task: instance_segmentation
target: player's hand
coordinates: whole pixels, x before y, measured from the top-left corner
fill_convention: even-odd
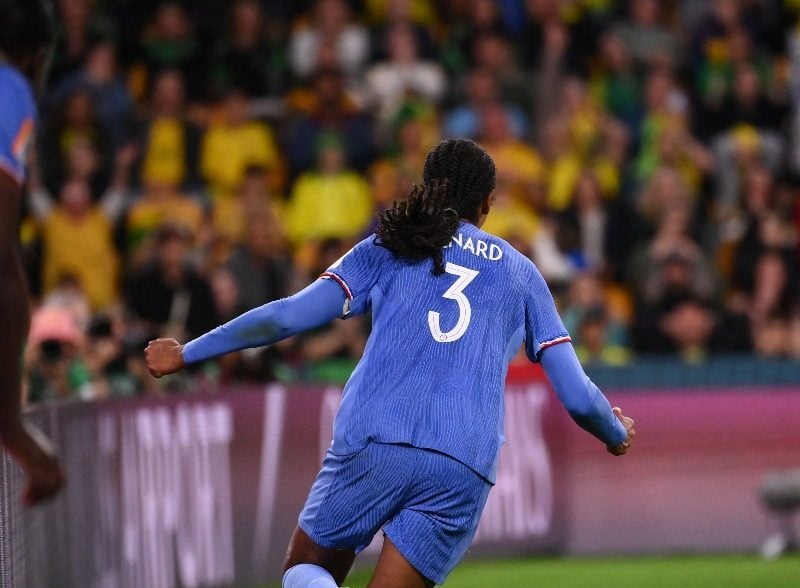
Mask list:
[[[28,483],[23,492],[22,499],[25,504],[31,506],[39,503],[55,495],[64,484],[65,480],[62,470],[54,454],[51,444],[41,432],[30,424],[16,421],[8,426],[4,426],[2,437],[3,444],[9,453],[22,468],[27,477]]]
[[[632,418],[623,415],[622,411],[619,407],[615,407],[612,409],[617,419],[621,421],[627,433],[627,437],[625,441],[617,445],[608,445],[607,448],[608,452],[616,456],[624,455],[629,448],[635,436],[634,421]]]
[[[168,338],[160,338],[149,342],[145,350],[145,355],[147,367],[150,373],[156,378],[179,371],[185,366],[182,354],[183,347],[177,340]]]

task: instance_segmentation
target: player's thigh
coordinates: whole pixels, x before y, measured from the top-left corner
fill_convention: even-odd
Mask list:
[[[368,588],[429,588],[435,585],[433,581],[427,579],[411,565],[393,544],[389,538],[385,537],[381,553]]]
[[[284,566],[284,572],[295,565],[302,564],[312,564],[320,566],[328,571],[339,585],[343,583],[351,568],[355,557],[355,549],[347,549],[325,548],[317,544],[301,529],[297,526],[291,538]]]

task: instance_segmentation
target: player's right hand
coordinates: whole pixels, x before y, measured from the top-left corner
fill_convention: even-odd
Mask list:
[[[16,421],[10,425],[5,426],[2,435],[2,440],[5,447],[17,463],[21,466],[27,477],[28,483],[22,495],[23,502],[30,506],[37,504],[55,495],[65,483],[64,475],[50,443],[42,433],[30,424]]]
[[[185,366],[182,354],[183,347],[177,340],[169,338],[160,338],[149,342],[145,350],[146,363],[149,371],[156,378],[176,372]]]
[[[632,418],[623,415],[621,408],[617,407],[612,408],[614,414],[622,423],[627,433],[627,437],[625,441],[617,445],[608,445],[607,448],[608,452],[616,456],[624,455],[629,448],[635,436],[634,421]]]

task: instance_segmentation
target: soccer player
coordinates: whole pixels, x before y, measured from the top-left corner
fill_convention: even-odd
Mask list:
[[[31,142],[35,123],[35,106],[32,82],[43,74],[53,24],[49,7],[41,0],[0,0],[0,323],[2,330],[0,337],[0,438],[4,446],[25,471],[29,482],[22,497],[27,504],[34,504],[54,494],[63,485],[63,475],[47,440],[21,416],[21,355],[29,321],[28,297],[20,258],[18,228],[25,173],[25,154]]]
[[[503,441],[503,390],[508,361],[524,342],[528,358],[542,363],[560,400],[577,423],[603,441],[613,455],[624,455],[634,435],[633,421],[614,408],[583,372],[545,282],[533,263],[504,241],[480,230],[493,202],[496,168],[486,152],[470,140],[452,139],[441,143],[427,154],[423,175],[424,185],[380,215],[376,234],[364,239],[309,286],[293,296],[257,308],[182,346],[175,340],[159,339],[149,343],[146,353],[150,372],[159,377],[189,364],[246,347],[269,344],[337,317],[345,318],[372,310],[373,328],[362,358],[346,385],[335,423],[333,442],[304,507],[288,549],[283,586],[329,588],[343,582],[356,555],[381,528],[386,536],[370,587],[425,587],[442,583],[469,547],[495,476],[499,449]]]

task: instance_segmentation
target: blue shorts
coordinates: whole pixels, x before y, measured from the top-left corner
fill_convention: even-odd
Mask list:
[[[338,456],[328,452],[299,518],[299,526],[315,543],[326,548],[351,548],[358,552],[365,548],[381,528],[401,554],[426,578],[441,584],[464,555],[474,536],[491,484],[462,463],[444,454],[405,445],[370,443],[364,449],[347,456]]]

